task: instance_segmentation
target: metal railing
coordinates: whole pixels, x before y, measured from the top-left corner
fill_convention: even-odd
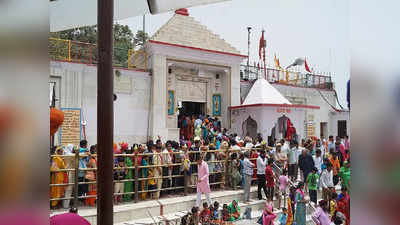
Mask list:
[[[277,180],[279,180],[279,176],[281,176],[283,172],[282,168],[280,168],[274,161],[273,165],[273,169],[276,181]],[[306,205],[306,215],[308,210],[310,216],[311,215],[316,211],[316,208],[309,202],[310,203]],[[288,178],[288,183],[289,189],[289,191],[291,187],[296,187],[296,185],[289,179]],[[312,219],[310,220],[313,222],[311,223],[316,224],[314,220]],[[285,198],[284,200],[284,205],[285,203]],[[277,196],[280,197],[282,196]],[[293,216],[294,218],[294,215]]]
[[[266,77],[267,81],[271,83],[285,84],[286,85],[299,87],[312,88],[316,88],[329,90],[333,90],[333,84],[330,76],[311,73],[304,74],[297,71],[283,69],[270,68],[266,68],[266,73],[264,73],[264,69],[252,66],[241,65],[240,75],[242,81],[253,80]]]
[[[81,42],[72,40],[68,40],[50,37],[49,40],[49,55],[51,60],[60,61],[89,64],[90,65],[98,63],[98,50],[96,44],[88,43]],[[148,61],[147,53],[142,49],[137,50],[133,49],[127,49],[114,47],[113,56],[113,66],[118,67],[132,69],[146,70],[148,69],[147,65]]]
[[[231,162],[230,157],[230,153],[252,150],[258,150],[259,148],[244,148],[236,150],[232,149],[227,149],[200,151],[183,151],[167,153],[142,153],[136,152],[132,154],[114,154],[114,157],[122,157],[126,158],[130,157],[134,166],[126,166],[120,167],[117,169],[129,170],[133,170],[133,179],[128,179],[114,180],[114,183],[123,183],[132,182],[134,189],[132,192],[114,193],[114,196],[123,195],[132,195],[134,203],[139,201],[139,194],[146,193],[174,191],[180,191],[180,194],[187,195],[190,190],[196,190],[197,174],[193,171],[189,177],[188,171],[182,170],[184,154],[188,154],[191,159],[196,158],[196,154],[214,154],[216,160],[205,160],[209,165],[213,162],[214,169],[209,175],[214,177],[211,180],[210,185],[211,189],[220,188],[224,189],[241,187],[240,183],[235,187],[231,187],[230,183],[231,177],[228,167]],[[51,183],[49,188],[60,187],[64,188],[72,185],[74,190],[72,196],[64,196],[56,198],[50,198],[50,202],[64,200],[72,200],[73,207],[78,207],[78,199],[98,198],[96,195],[78,195],[79,185],[91,185],[96,184],[96,181],[78,181],[79,176],[79,172],[96,171],[98,168],[79,168],[79,160],[86,157],[96,157],[96,155],[80,154],[77,152],[73,155],[51,155],[51,158],[60,157],[64,160],[68,159],[74,163],[67,163],[67,168],[51,170],[50,175],[57,173],[73,173],[73,180],[66,183]],[[182,162],[159,165],[150,164],[146,166],[138,165],[138,159],[145,157],[166,156],[166,154],[181,155]],[[153,169],[158,167],[162,170],[167,168],[173,170],[167,175],[163,175],[152,177],[144,177],[140,175],[141,170],[146,169]],[[145,190],[139,190],[142,182],[146,182],[153,180],[162,180],[162,183],[167,182],[170,184],[151,190],[148,188]],[[190,167],[197,168],[196,161],[190,161]],[[249,160],[256,160],[255,157]],[[237,159],[239,161],[239,154]],[[251,180],[254,181],[256,177]]]
[[[114,154],[115,157],[128,157],[132,158],[133,166],[127,166],[121,167],[118,169],[133,170],[134,174],[132,179],[127,179],[115,180],[114,183],[123,183],[132,182],[134,187],[133,192],[113,193],[114,196],[125,195],[132,195],[132,199],[135,203],[139,201],[139,194],[156,192],[177,191],[185,196],[188,194],[189,190],[195,190],[196,184],[197,173],[193,173],[189,176],[187,171],[180,169],[183,165],[184,154],[188,154],[190,158],[196,158],[195,154],[201,154],[214,153],[216,160],[208,161],[204,160],[209,164],[214,162],[214,169],[218,163],[220,168],[209,175],[217,175],[210,184],[211,189],[220,188],[224,189],[233,188],[230,184],[231,175],[228,168],[231,162],[229,153],[251,151],[257,151],[264,148],[242,148],[240,149],[226,149],[201,151],[181,151],[165,153],[142,153],[136,152],[132,154]],[[98,168],[79,168],[79,159],[85,157],[96,157],[96,155],[79,154],[78,151],[73,155],[53,155],[50,157],[74,158],[74,168],[59,169],[51,171],[51,173],[70,172],[74,172],[74,181],[66,183],[56,184],[50,184],[50,187],[57,187],[74,186],[74,191],[73,196],[69,197],[54,198],[50,198],[50,202],[62,200],[73,200],[73,206],[78,208],[78,199],[97,198],[97,195],[92,195],[78,196],[78,186],[83,185],[96,184],[96,181],[78,182],[79,171],[96,171]],[[160,165],[151,165],[143,166],[138,164],[139,157],[152,157],[157,156],[162,157],[168,155],[172,155],[180,154],[183,162]],[[144,177],[139,175],[141,169],[164,168],[172,168],[179,167],[179,174],[173,172],[168,175],[163,175],[155,177]],[[139,190],[140,182],[147,182],[153,179],[159,179],[163,182],[167,181],[175,186],[169,185],[151,190]],[[272,167],[276,181],[278,181],[279,177],[282,173],[282,169],[275,161]],[[310,215],[315,211],[315,207],[310,202],[307,206]],[[184,179],[178,182],[184,186],[177,186],[176,179]],[[296,185],[289,179],[289,188]],[[275,182],[276,191],[279,187],[279,183]],[[191,162],[190,166],[197,166],[195,162]],[[258,158],[249,158],[251,162]],[[175,183],[169,181],[175,178]],[[284,198],[284,206],[286,203],[286,198]],[[191,184],[190,179],[195,183]],[[252,178],[253,182],[257,178]],[[239,183],[236,188],[241,186]]]

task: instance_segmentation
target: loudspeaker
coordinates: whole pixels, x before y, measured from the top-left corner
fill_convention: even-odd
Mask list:
[[[172,69],[170,68],[168,68],[168,73],[171,74],[172,73]]]
[[[219,74],[216,74],[216,79],[219,79]]]

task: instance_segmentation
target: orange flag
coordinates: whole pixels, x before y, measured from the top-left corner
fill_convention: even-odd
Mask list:
[[[286,225],[292,225],[293,221],[293,217],[291,200],[292,199],[288,198],[288,207],[287,209],[288,213]]]

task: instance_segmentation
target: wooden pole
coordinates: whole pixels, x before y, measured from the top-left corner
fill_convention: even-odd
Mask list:
[[[97,91],[97,131],[98,153],[98,177],[97,182],[98,190],[97,213],[97,225],[113,225],[113,127],[113,74],[112,60],[113,52],[113,24],[114,0],[97,0],[98,44],[98,54],[99,54],[97,70]]]
[[[134,200],[136,204],[138,201],[139,193],[138,195],[139,187],[138,189],[139,183],[139,179],[138,181],[139,175],[139,170],[138,166],[139,168],[138,161],[138,149],[136,148],[134,148],[134,157],[135,163],[134,161],[135,171],[135,192],[134,196],[135,200]],[[142,181],[140,182],[144,182],[146,181]]]
[[[78,180],[79,170],[79,149],[76,149],[75,156],[75,161],[74,182],[74,198],[73,205],[76,209],[78,206],[78,192],[79,184],[78,186],[79,178]]]

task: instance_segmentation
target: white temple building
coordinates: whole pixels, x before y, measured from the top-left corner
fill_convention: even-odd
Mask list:
[[[259,79],[255,81],[244,76],[242,63],[248,56],[242,54],[233,46],[191,17],[186,9],[176,10],[176,12],[150,39],[145,48],[147,65],[145,69],[125,68],[114,68],[114,89],[117,99],[114,103],[114,128],[115,142],[142,143],[159,135],[164,140],[179,140],[178,113],[189,112],[217,117],[230,132],[241,135],[261,133],[266,138],[271,135],[271,130],[278,118],[284,115],[290,118],[300,139],[310,136],[327,138],[328,135],[349,135],[349,112],[336,109],[336,100],[333,85],[326,77],[315,75],[300,84],[298,74],[291,74],[297,76],[296,81],[281,82],[279,72],[274,69],[268,69],[266,79]],[[76,135],[81,139],[86,138],[90,144],[96,143],[97,121],[97,67],[93,64],[56,60],[50,62],[50,84],[55,86],[57,102],[56,106],[65,110],[71,109],[79,111],[79,120],[83,123],[76,125]],[[67,144],[65,133],[59,132],[56,144]]]

